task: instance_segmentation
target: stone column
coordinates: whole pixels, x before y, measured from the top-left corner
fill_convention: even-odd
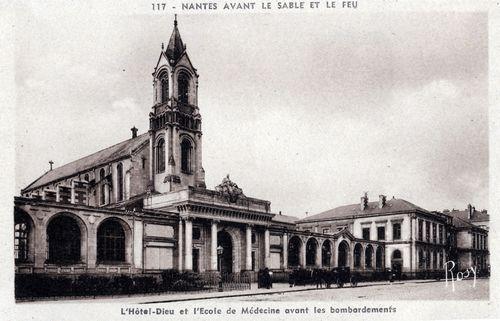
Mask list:
[[[96,268],[97,258],[97,227],[95,223],[95,218],[91,215],[89,222],[90,220],[90,225],[88,226],[87,245],[87,267],[90,269],[94,269]]]
[[[184,265],[186,270],[192,270],[192,222],[190,218],[185,219],[185,260]]]
[[[315,261],[315,266],[319,268],[322,266],[322,245],[321,247],[320,242],[318,242],[317,245]]]
[[[269,267],[270,255],[270,233],[268,229],[266,227],[264,234],[264,267]]]
[[[133,236],[134,242],[133,246],[134,266],[135,268],[139,269],[143,268],[143,223],[144,222],[135,220],[134,223]]]
[[[172,153],[174,160],[176,164],[175,168],[173,168],[173,173],[171,174],[179,175],[180,173],[180,154],[179,133],[179,128],[177,127],[173,127],[172,130]]]
[[[302,242],[301,244],[300,251],[300,266],[301,268],[305,268],[306,266],[306,244]]]
[[[179,219],[178,234],[178,270],[181,271],[183,270],[183,225],[183,220],[181,219]]]
[[[218,267],[218,263],[217,244],[217,221],[212,221],[211,228],[211,250],[210,254],[211,270],[216,271]]]
[[[246,228],[246,252],[245,250],[246,257],[245,261],[246,265],[245,268],[248,272],[252,270],[252,255],[251,257],[252,249],[252,229],[251,225],[247,225]]]
[[[34,248],[35,253],[34,254],[34,268],[43,268],[47,257],[47,248],[46,221],[44,221],[42,215],[40,220],[37,215],[38,222],[34,222],[34,231],[35,235]]]
[[[283,261],[282,259],[283,264],[282,268],[285,269],[289,268],[288,267],[288,234],[286,233],[283,234],[282,243],[282,249]]]

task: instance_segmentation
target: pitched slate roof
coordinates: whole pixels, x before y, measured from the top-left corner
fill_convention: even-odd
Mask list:
[[[342,206],[299,220],[300,223],[340,218],[345,217],[349,217],[354,215],[359,216],[378,214],[412,211],[419,210],[419,211],[428,212],[428,211],[403,199],[396,199],[394,198],[386,201],[386,205],[382,208],[378,208],[378,202],[369,202],[367,208],[361,211],[360,204],[354,204]]]
[[[180,33],[177,26],[177,20],[175,20],[174,23],[174,28],[167,47],[165,51],[165,53],[170,60],[177,61],[181,56],[185,49],[185,47],[181,38]]]
[[[452,223],[455,227],[462,228],[471,228],[476,227],[466,219],[461,218],[461,217],[456,216],[454,217],[453,218]]]
[[[293,224],[294,223],[300,219],[298,218],[293,216],[276,214],[272,219],[272,221],[283,223]]]
[[[131,152],[136,150],[146,142],[149,141],[149,136],[147,132],[134,138],[129,139],[114,145],[90,155],[74,161],[46,172],[40,177],[21,191],[24,192],[34,189],[76,174],[122,158],[130,154]]]
[[[472,216],[469,220],[469,212],[466,208],[466,210],[454,210],[447,212],[445,212],[445,214],[460,218],[464,220],[475,222],[482,221],[489,221],[489,214],[480,211],[474,210],[472,214]]]

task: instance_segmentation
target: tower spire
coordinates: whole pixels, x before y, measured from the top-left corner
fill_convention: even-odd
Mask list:
[[[171,36],[167,47],[165,52],[170,61],[174,61],[174,62],[178,60],[184,51],[185,47],[181,38],[177,25],[178,25],[177,18],[177,14],[175,14],[173,31]]]

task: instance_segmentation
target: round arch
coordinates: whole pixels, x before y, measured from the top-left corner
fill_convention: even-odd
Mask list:
[[[132,259],[132,233],[130,225],[125,221],[118,217],[113,216],[111,217],[107,217],[96,224],[96,235],[97,253],[96,257],[98,263],[131,263]]]
[[[357,268],[361,268],[361,264],[363,252],[363,248],[361,244],[360,243],[356,243],[353,250],[353,267]]]
[[[301,248],[303,245],[301,238],[295,235],[290,238],[288,242],[288,266],[291,267],[296,267],[300,266],[300,256]]]
[[[403,265],[403,260],[401,251],[399,249],[395,249],[391,254],[391,267],[396,274],[396,275],[400,275]]]
[[[337,264],[338,267],[345,267],[349,266],[350,262],[349,258],[350,248],[350,247],[347,241],[343,240],[339,243],[338,247]]]
[[[33,218],[26,212],[18,208],[15,208],[14,215],[14,255],[16,263],[30,262],[34,262],[34,246],[35,224]]]
[[[376,269],[382,269],[384,266],[384,253],[383,248],[382,246],[378,246],[376,250],[376,254],[375,265]]]
[[[372,262],[374,250],[373,252],[373,246],[370,244],[368,244],[365,249],[365,267],[368,268],[372,268],[373,266],[373,262]]]
[[[62,212],[56,214],[49,218],[46,225],[46,229],[48,256],[47,262],[51,263],[62,264],[72,264],[86,261],[87,253],[87,246],[88,232],[87,227],[84,222],[79,216],[69,212]]]
[[[331,266],[332,252],[333,246],[331,241],[327,239],[322,244],[321,250],[322,252],[322,261],[321,263],[323,267],[329,267]]]
[[[307,240],[306,245],[306,266],[314,266],[316,265],[316,261],[318,248],[318,241],[313,237],[311,237]]]

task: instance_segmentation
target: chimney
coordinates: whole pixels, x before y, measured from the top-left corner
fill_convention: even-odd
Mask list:
[[[137,133],[138,129],[134,126],[135,127],[131,128],[132,134],[132,138],[136,138],[137,137]]]
[[[468,219],[471,219],[474,209],[471,204],[468,204],[468,209],[467,207],[468,211]]]
[[[379,195],[379,208],[383,208],[386,204],[386,196],[384,195]]]
[[[368,206],[368,195],[366,191],[364,194],[365,195],[361,197],[361,201],[360,203],[361,209],[362,211],[366,209]]]
[[[54,163],[51,159],[49,162],[50,167],[50,171],[54,170],[53,169],[53,165]]]

